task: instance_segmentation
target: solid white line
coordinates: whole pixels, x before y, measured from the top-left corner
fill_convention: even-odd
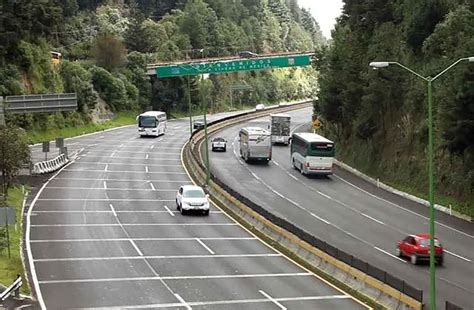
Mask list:
[[[100,181],[107,180],[105,181],[125,182],[148,182],[152,181],[156,183],[156,182],[169,183],[192,184],[193,183],[189,181],[185,181],[165,180],[153,180],[145,179],[147,180],[141,179],[119,179],[109,178],[105,179],[87,178],[56,178],[52,181],[61,180],[74,180],[95,181]]]
[[[34,262],[56,262],[79,261],[106,261],[121,260],[148,259],[189,259],[212,258],[241,258],[245,257],[249,258],[262,257],[280,257],[284,256],[280,253],[270,253],[266,254],[234,254],[212,255],[185,255],[153,256],[141,256],[111,257],[90,257],[68,258],[53,258],[35,259]]]
[[[145,172],[148,173],[149,172],[148,167],[149,166],[145,166]]]
[[[107,163],[104,169],[104,171],[107,171],[108,169],[108,165]]]
[[[195,238],[195,240],[203,246],[210,254],[215,255],[215,252],[210,249],[205,243],[198,238]]]
[[[168,207],[167,205],[164,205],[164,207],[169,214],[174,217],[175,215]]]
[[[330,225],[332,224],[328,221],[320,217],[313,213],[310,213],[311,215],[312,216],[325,223],[329,225]]]
[[[187,310],[191,310],[192,309],[186,302],[179,294],[176,293],[174,294],[176,298],[180,301],[180,305],[184,306]]]
[[[117,278],[100,278],[80,279],[58,280],[51,280],[39,281],[39,283],[44,284],[72,283],[85,283],[108,282],[135,281],[143,281],[166,280],[183,280],[206,279],[212,279],[247,278],[262,278],[285,277],[293,277],[310,276],[314,275],[308,272],[302,273],[286,273],[264,274],[242,274],[238,275],[234,274],[228,275],[212,275],[190,276],[179,276],[147,277]]]
[[[103,170],[85,169],[66,169],[63,171],[82,172],[103,172]],[[176,175],[183,175],[186,173],[182,172],[150,172],[149,173],[153,174],[157,174]],[[119,170],[115,171],[110,171],[108,172],[115,173],[143,173],[140,171],[122,171],[124,170],[118,171]]]
[[[277,301],[264,291],[263,290],[259,290],[259,292],[267,298],[273,303],[279,307],[280,309],[284,310],[288,309],[285,307]]]
[[[129,241],[130,241],[132,245],[135,249],[139,255],[139,256],[143,256],[143,254],[140,250],[136,244],[133,239],[129,239]]]
[[[136,201],[157,202],[170,202],[175,200],[154,199],[121,199],[109,198],[107,199],[95,198],[48,198],[42,198],[36,200],[43,201]]]
[[[31,227],[97,227],[124,226],[235,226],[238,224],[232,223],[134,223],[116,224],[112,224],[109,223],[105,224],[39,224],[31,225]]]
[[[471,260],[461,256],[452,252],[445,250],[443,251],[451,255],[466,261],[469,262],[471,262]]]
[[[149,182],[151,183],[149,183],[152,190],[155,191],[156,191],[156,189],[153,184],[154,183]]]
[[[104,157],[100,156],[91,156],[85,153],[79,162],[80,163],[93,163],[96,161],[89,161],[84,159],[90,159],[97,158],[101,159]],[[164,161],[179,161],[180,163],[180,159],[178,158],[149,158],[149,160]],[[114,160],[119,159],[128,159],[137,161],[142,159],[140,158],[134,157],[118,156],[114,156]],[[119,163],[114,163],[117,164]]]
[[[142,188],[144,189],[136,188],[111,188],[106,186],[106,181],[104,181],[104,187],[102,188],[79,187],[48,187],[47,189],[59,189],[80,190],[88,190],[88,191],[108,189],[110,191],[150,191],[171,192],[176,192],[176,189],[154,189]]]
[[[110,207],[115,217],[117,217],[117,214],[112,204],[109,204]]]
[[[89,210],[85,211],[79,210],[63,210],[53,211],[47,210],[49,211],[33,211],[33,214],[41,214],[56,213],[63,214],[61,213],[69,214],[73,213],[71,214],[79,213],[77,214],[86,213],[92,213],[90,214],[99,213],[112,213],[112,211],[106,210]],[[120,211],[116,211],[116,213],[169,213],[169,211],[165,210],[118,210]],[[223,212],[219,210],[214,210],[216,211],[210,211],[210,213],[220,214]],[[170,212],[177,213],[181,213],[178,211],[172,211]]]
[[[271,303],[270,299],[262,298],[258,298],[254,299],[240,299],[212,301],[204,301],[188,302],[187,304],[190,306],[202,307],[209,306],[224,306],[228,305],[251,304],[262,304]],[[161,308],[175,308],[184,306],[182,303],[163,303],[161,304],[152,304],[117,306],[110,307],[90,308],[76,308],[79,309],[102,309],[100,310],[117,309],[122,307],[126,307],[128,309],[138,309]],[[327,296],[313,296],[295,297],[275,298],[273,299],[279,302],[306,301],[328,300],[345,299],[349,299],[352,297],[345,295],[329,295]],[[260,305],[251,306],[249,305],[245,308],[254,309],[258,309]]]
[[[333,198],[328,195],[325,194],[319,191],[317,191],[317,193],[326,198],[330,200],[333,200]]]
[[[106,165],[106,167],[107,169],[109,165],[128,166],[140,166],[142,167],[148,165],[146,166],[166,167],[182,167],[182,165],[178,164],[172,165],[174,164],[154,164],[142,163],[144,164],[136,163],[107,163],[99,162],[93,161],[95,162],[90,162],[80,161],[82,162],[78,162],[76,166],[78,166],[78,164],[95,165]]]
[[[72,243],[77,242],[113,242],[134,240],[135,241],[194,241],[198,238],[188,237],[182,238],[113,238],[91,239],[57,239],[49,240],[45,239],[37,240],[32,240],[29,242],[36,243],[60,243],[65,242],[63,243],[70,242]],[[236,240],[255,240],[258,238],[252,237],[212,237],[206,238],[208,237],[199,238],[197,239],[204,240],[229,241]]]
[[[379,251],[383,252],[383,253],[388,255],[404,263],[406,263],[406,261],[386,251],[382,249],[375,246],[373,247]]]
[[[368,218],[382,225],[385,225],[385,223],[372,217],[366,214],[362,213],[361,213],[364,217]]]

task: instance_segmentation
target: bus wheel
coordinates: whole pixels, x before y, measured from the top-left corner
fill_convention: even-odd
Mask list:
[[[292,159],[293,168],[296,170],[298,170],[296,164],[295,165],[295,161],[296,160]]]

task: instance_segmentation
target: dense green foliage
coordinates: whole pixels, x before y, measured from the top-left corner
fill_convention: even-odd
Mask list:
[[[326,131],[339,140],[342,159],[386,181],[425,195],[428,181],[426,170],[427,138],[427,83],[399,67],[392,66],[374,71],[367,65],[372,61],[397,61],[425,76],[434,76],[459,58],[474,56],[474,5],[464,1],[452,0],[441,0],[425,1],[407,0],[391,1],[345,0],[344,11],[337,24],[333,37],[333,43],[321,62],[320,95],[314,109],[326,120]],[[459,64],[433,83],[433,96],[435,120],[436,174],[436,195],[455,198],[463,211],[473,213],[474,207],[474,64],[466,61]]]
[[[13,179],[18,175],[19,171],[25,163],[28,164],[30,159],[30,152],[27,141],[26,135],[23,130],[16,128],[8,128],[4,126],[0,126],[0,169],[2,177],[0,181],[2,186],[0,193],[0,200],[7,195],[8,189],[12,184]]]
[[[0,32],[0,66],[0,96],[36,93],[72,92],[78,93],[79,113],[68,113],[49,115],[34,115],[8,116],[7,120],[28,129],[56,129],[69,126],[73,123],[88,123],[98,109],[98,102],[105,103],[112,112],[133,110],[158,109],[173,113],[180,113],[188,110],[188,78],[157,79],[146,76],[146,65],[151,63],[207,57],[236,55],[243,50],[265,53],[288,51],[311,51],[325,44],[318,25],[308,12],[298,7],[296,0],[235,0],[128,0],[123,1],[103,0],[45,0],[39,1],[17,0],[0,2],[0,17],[2,28]],[[199,110],[204,100],[215,111],[228,108],[230,101],[251,105],[312,96],[317,83],[313,69],[288,69],[268,72],[234,74],[211,76],[209,80],[203,81],[198,77],[191,77],[190,81],[193,110]],[[230,94],[230,87],[235,84],[247,84],[253,88],[249,91],[237,91]],[[50,51],[63,53],[60,65],[52,65]]]

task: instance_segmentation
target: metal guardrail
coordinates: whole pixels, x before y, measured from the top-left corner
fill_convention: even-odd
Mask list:
[[[77,110],[77,97],[76,93],[66,93],[62,94],[50,94],[30,95],[10,96],[6,96],[4,101],[5,111],[13,114],[22,113],[45,112],[70,111]]]
[[[210,177],[212,181],[221,187],[231,195],[262,216],[269,221],[293,234],[297,236],[302,240],[337,259],[386,284],[421,303],[423,302],[423,291],[414,287],[402,280],[350,254],[345,252],[318,238],[305,231],[292,223],[270,212],[263,207],[255,203],[227,185],[213,174],[211,172]],[[190,154],[194,162],[205,172],[205,168],[199,155],[199,143],[193,140],[196,136],[200,134],[200,130],[193,132],[191,139],[192,150]],[[248,112],[242,114],[230,116],[216,121],[210,122],[208,126],[247,115],[253,112]]]
[[[19,290],[22,285],[22,279],[20,275],[17,275],[17,279],[7,288],[0,294],[0,301],[4,301],[11,296],[12,293],[15,293],[15,297],[18,298],[20,297]]]

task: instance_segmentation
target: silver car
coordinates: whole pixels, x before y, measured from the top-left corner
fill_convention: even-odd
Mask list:
[[[225,152],[226,150],[226,146],[227,142],[224,138],[218,137],[211,139],[211,147],[212,151],[215,151],[220,150]]]

